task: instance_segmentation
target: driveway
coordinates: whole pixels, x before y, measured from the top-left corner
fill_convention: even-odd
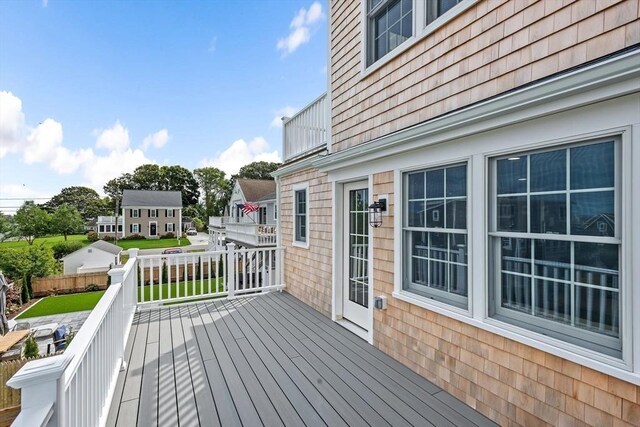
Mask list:
[[[188,240],[190,241],[192,245],[207,245],[209,237],[208,233],[204,232],[198,232],[198,234],[194,236],[187,236]]]
[[[187,236],[187,237],[191,244],[190,246],[182,247],[183,251],[187,252],[207,250],[208,246],[208,241],[209,237],[208,233],[203,232],[199,232],[196,236]],[[156,249],[141,249],[139,252],[140,255],[154,255],[161,254],[166,248],[158,248]],[[123,253],[128,253],[127,251],[123,251]]]

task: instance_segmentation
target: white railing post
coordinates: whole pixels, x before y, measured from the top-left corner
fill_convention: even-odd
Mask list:
[[[277,285],[281,285],[284,283],[283,276],[283,251],[281,250],[277,250],[276,253],[276,271],[274,275],[277,279],[275,279],[279,282],[275,284]]]
[[[134,271],[129,274],[133,274],[133,277],[131,289],[127,289],[127,288],[123,282],[124,291],[124,295],[130,295],[126,298],[130,301],[131,306],[127,308],[133,311],[137,305],[138,297],[138,286],[139,288],[138,279],[138,260],[139,248],[133,248],[128,251],[130,261],[131,259],[135,260],[134,265]]]
[[[64,388],[65,384],[64,373],[73,356],[64,355],[49,357],[29,362],[22,367],[7,383],[10,387],[21,390],[21,412],[11,426],[26,427],[46,426],[61,427],[68,425],[64,408]]]
[[[235,296],[235,270],[236,266],[235,259],[235,243],[231,242],[227,244],[226,264],[227,262],[227,283],[228,299],[233,299]]]
[[[125,297],[129,291],[125,286],[124,277],[126,270],[123,268],[115,268],[108,271],[108,274],[111,278],[111,283],[114,284],[120,283],[122,287],[121,291],[123,296],[122,301],[121,314],[118,319],[124,321],[126,315],[126,320],[128,320],[128,314],[133,308],[127,298]],[[126,362],[124,356],[124,348],[127,342],[123,341],[121,346],[120,343],[116,349],[120,362],[120,370],[122,371],[126,369]],[[137,256],[137,249],[136,254]]]

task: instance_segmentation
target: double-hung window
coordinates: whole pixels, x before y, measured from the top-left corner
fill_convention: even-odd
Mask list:
[[[307,203],[307,188],[294,190],[294,242],[306,246],[308,243],[308,239],[307,235],[308,231],[307,226],[307,212],[308,208]]]
[[[444,167],[408,172],[403,175],[404,200],[403,241],[404,248],[403,287],[407,291],[462,308],[467,310],[468,284],[468,270],[467,266],[468,250],[467,225],[467,167],[465,163]]]
[[[173,232],[175,231],[173,223],[169,223],[165,224],[165,232]]]
[[[167,209],[166,212],[166,217],[174,217],[174,210],[172,209]]]
[[[149,209],[148,212],[149,217],[152,218],[156,218],[158,216],[157,213],[157,209]]]
[[[140,215],[139,209],[131,209],[131,217],[136,218],[138,218]]]
[[[616,357],[622,357],[620,279],[620,255],[621,247],[619,201],[619,160],[620,142],[616,139],[606,139],[535,152],[518,152],[491,160],[490,248],[490,316],[503,321]]]
[[[130,231],[133,233],[139,233],[140,231],[140,224],[134,223],[131,225]]]
[[[426,0],[426,25],[429,25],[439,17],[451,9],[459,3],[460,3],[464,0]]]
[[[413,35],[413,0],[367,0],[368,42],[367,65],[372,64],[393,50]]]

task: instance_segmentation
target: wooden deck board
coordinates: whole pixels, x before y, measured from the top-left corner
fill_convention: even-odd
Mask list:
[[[162,425],[214,426],[331,425],[358,426],[375,425],[496,426],[491,421],[382,352],[289,295],[280,292],[228,301],[224,300],[154,309],[136,314],[125,356],[129,366],[119,377],[107,422],[107,426]]]

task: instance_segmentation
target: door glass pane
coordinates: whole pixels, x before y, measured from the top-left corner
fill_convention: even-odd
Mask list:
[[[349,287],[349,300],[364,307],[368,307],[368,206],[367,208],[368,192],[367,188],[358,190],[351,190],[349,193],[349,204],[350,208],[349,219],[349,234],[348,238],[349,246],[349,275],[348,279]]]

